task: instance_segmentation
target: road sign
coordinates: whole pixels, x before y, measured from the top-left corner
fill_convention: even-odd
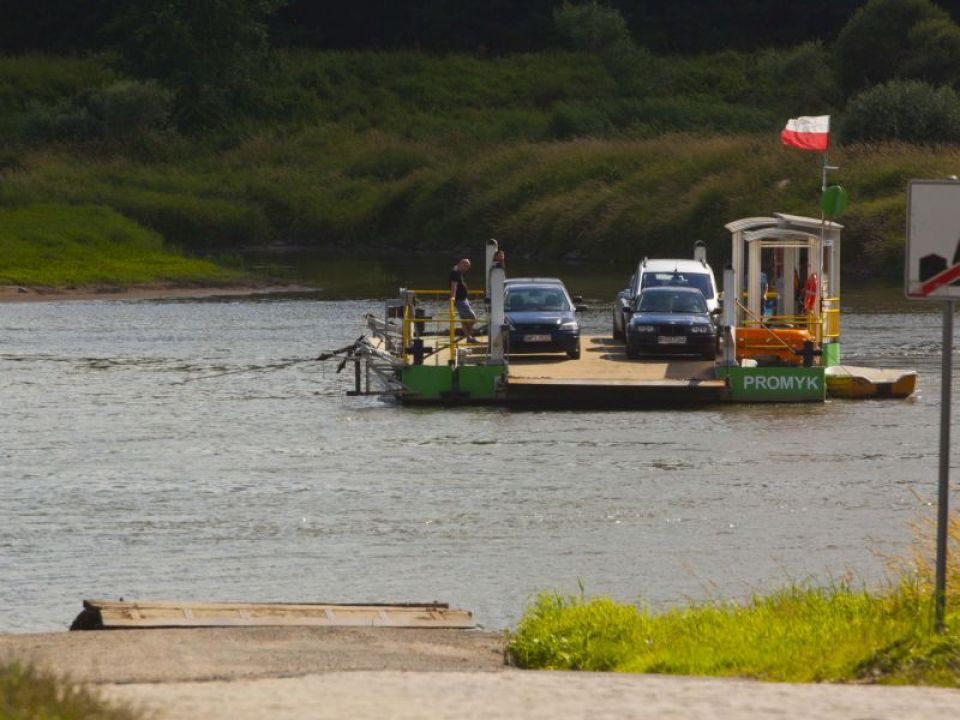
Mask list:
[[[908,299],[941,301],[960,299],[960,180],[911,180],[908,186],[906,270],[905,277],[905,292]]]

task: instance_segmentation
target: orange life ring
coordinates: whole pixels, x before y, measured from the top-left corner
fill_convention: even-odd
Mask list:
[[[811,273],[808,277],[805,286],[803,307],[805,312],[809,314],[813,312],[816,302],[818,290],[818,281],[816,273]]]

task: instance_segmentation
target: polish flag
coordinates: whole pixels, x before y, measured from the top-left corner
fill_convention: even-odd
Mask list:
[[[830,116],[807,116],[789,119],[786,126],[781,133],[782,144],[808,150],[824,152],[828,149]]]

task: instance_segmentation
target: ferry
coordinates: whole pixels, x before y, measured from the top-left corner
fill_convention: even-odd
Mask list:
[[[367,332],[353,344],[334,353],[343,356],[340,369],[353,362],[355,381],[351,395],[376,394],[392,397],[402,404],[457,405],[493,404],[562,407],[621,407],[672,406],[703,403],[824,402],[828,398],[907,397],[915,391],[917,373],[853,367],[841,365],[840,324],[840,257],[842,224],[822,219],[776,213],[770,216],[744,218],[725,225],[731,237],[731,264],[723,272],[722,302],[717,323],[720,352],[714,360],[628,358],[622,341],[606,336],[582,336],[580,357],[553,356],[511,357],[507,351],[508,328],[504,306],[505,269],[493,262],[498,245],[494,239],[486,243],[485,290],[472,292],[485,308],[470,342],[446,289],[401,289],[398,298],[385,302],[382,314],[366,315]]]

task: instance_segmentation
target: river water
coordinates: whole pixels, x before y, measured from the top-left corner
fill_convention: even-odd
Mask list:
[[[52,631],[67,626],[87,598],[336,602],[443,601],[468,609],[488,628],[509,627],[539,591],[586,592],[663,607],[693,599],[739,599],[793,582],[881,581],[885,555],[904,555],[912,539],[911,524],[931,516],[937,476],[940,314],[934,309],[906,304],[896,286],[845,289],[843,327],[846,362],[918,369],[920,391],[908,401],[830,401],[823,405],[751,405],[607,412],[543,412],[496,409],[405,409],[371,398],[347,398],[352,373],[335,374],[335,364],[303,362],[272,369],[263,366],[308,358],[351,341],[362,332],[361,314],[378,309],[397,283],[424,281],[380,266],[364,275],[329,266],[329,288],[313,296],[193,301],[81,301],[0,305],[0,632]],[[607,269],[566,268],[567,283],[587,296],[586,326],[599,333],[609,329],[609,302],[623,278]]]

